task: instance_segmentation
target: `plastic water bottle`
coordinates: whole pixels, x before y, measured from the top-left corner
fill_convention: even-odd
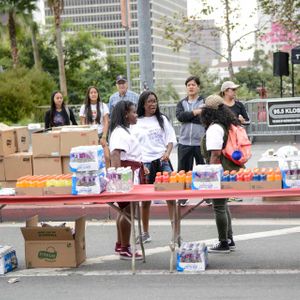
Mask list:
[[[132,169],[129,167],[127,167],[122,170],[121,180],[121,184],[122,192],[126,192],[130,191],[133,187],[132,178]]]
[[[109,192],[116,192],[116,187],[117,173],[115,168],[113,167],[111,167],[107,169],[107,175],[106,175],[108,180],[107,187],[106,185],[106,190]]]

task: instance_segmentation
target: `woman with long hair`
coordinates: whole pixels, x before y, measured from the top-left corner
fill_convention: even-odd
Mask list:
[[[231,110],[225,105],[222,98],[218,95],[211,95],[205,99],[205,104],[202,109],[201,116],[202,123],[206,129],[206,133],[201,142],[201,146],[202,152],[208,164],[221,164],[224,170],[239,170],[240,166],[237,165],[222,154],[222,150],[227,141],[229,128],[230,128],[231,124],[236,125],[241,125],[240,121],[235,116]],[[219,240],[220,241],[208,249],[209,252],[225,253],[229,253],[230,251],[235,249],[235,243],[233,239],[233,235],[231,223],[231,216],[229,208],[227,204],[228,199],[212,199]]]
[[[51,96],[51,103],[50,110],[47,111],[45,115],[45,129],[53,127],[55,127],[73,124],[73,125],[77,125],[73,112],[70,108],[66,106],[61,92],[59,91],[54,91]]]
[[[116,105],[112,112],[110,130],[110,136],[109,140],[111,155],[111,167],[132,167],[134,177],[133,179],[135,183],[143,183],[145,170],[141,161],[142,159],[141,147],[137,139],[131,132],[130,126],[137,122],[137,117],[135,105],[129,101],[119,101]],[[117,229],[117,241],[115,247],[115,252],[120,255],[120,259],[128,260],[132,259],[132,253],[130,247],[130,243],[131,223],[121,214],[119,214],[116,221]],[[130,202],[119,202],[118,204],[121,210],[129,215],[130,215]],[[139,260],[143,258],[140,254],[136,253],[135,258]]]
[[[85,99],[85,103],[81,107],[79,115],[80,117],[80,124],[85,125],[92,125],[96,127],[98,131],[99,143],[103,148],[105,155],[106,167],[109,167],[110,163],[109,156],[109,150],[107,144],[107,136],[109,124],[109,111],[107,105],[101,101],[99,90],[94,86],[90,86],[87,90]]]
[[[133,132],[137,137],[142,148],[142,161],[147,169],[149,170],[149,174],[146,177],[146,183],[153,184],[155,180],[156,173],[165,171],[170,173],[173,169],[170,160],[170,155],[173,148],[177,142],[175,132],[167,117],[163,115],[160,111],[158,103],[158,99],[155,93],[151,91],[145,91],[140,95],[137,109],[138,119],[137,124],[133,126]],[[142,202],[142,220],[143,228],[142,241],[143,243],[150,242],[151,238],[149,232],[149,222],[151,201]],[[174,204],[172,201],[167,201],[170,217],[172,216],[172,208]]]

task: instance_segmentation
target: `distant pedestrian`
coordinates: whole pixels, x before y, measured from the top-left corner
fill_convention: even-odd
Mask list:
[[[109,113],[108,108],[106,104],[102,102],[98,89],[94,86],[90,86],[87,90],[85,99],[85,103],[81,106],[80,113],[80,123],[83,125],[91,125],[97,128],[99,140],[99,144],[103,147],[105,155],[106,166],[109,167],[110,163],[109,158],[109,150],[107,144],[107,138],[109,123]]]
[[[221,164],[224,170],[238,170],[242,167],[235,164],[230,160],[223,156],[222,151],[223,147],[227,140],[228,136],[228,131],[231,124],[236,125],[240,125],[240,121],[236,118],[232,112],[224,103],[222,98],[218,95],[212,95],[206,98],[204,106],[201,113],[201,119],[206,129],[206,133],[201,142],[201,149],[207,163],[212,164]],[[228,199],[213,199],[213,206],[218,233],[219,238],[219,242],[213,246],[208,248],[208,251],[214,253],[214,252],[227,253],[235,249],[235,243],[233,239],[233,235],[231,221],[231,216],[229,208],[227,204]]]
[[[116,78],[116,86],[118,90],[117,92],[110,96],[108,105],[109,107],[109,113],[111,114],[113,109],[117,103],[123,100],[124,101],[130,101],[134,103],[137,107],[139,96],[138,94],[128,89],[128,82],[126,77],[122,75],[118,75]]]
[[[154,183],[157,172],[171,172],[173,169],[170,160],[170,155],[173,148],[177,142],[175,132],[169,120],[160,112],[157,95],[151,91],[145,91],[140,95],[137,109],[138,119],[136,125],[132,126],[132,131],[137,137],[142,149],[142,161],[147,169],[149,170],[149,174],[146,177],[146,182],[150,184]],[[151,241],[151,237],[149,233],[149,222],[151,201],[144,201],[142,204],[142,221],[143,227],[142,242],[146,243]],[[170,217],[172,217],[174,201],[167,201]]]
[[[139,142],[131,132],[130,125],[136,124],[137,120],[136,107],[131,101],[122,101],[117,104],[111,116],[110,135],[109,145],[110,143],[111,159],[111,167],[123,167],[130,166],[134,171],[134,181],[137,183],[143,181],[145,171],[142,162],[142,150]],[[115,247],[115,252],[120,255],[120,259],[131,260],[133,256],[131,250],[130,245],[131,223],[122,214],[118,214],[116,222],[117,228],[117,241]],[[130,215],[130,202],[117,202],[121,210],[128,215]],[[135,258],[141,260],[143,256],[136,252]]]
[[[226,81],[222,84],[220,94],[224,101],[224,104],[229,107],[229,108],[240,121],[242,125],[246,125],[250,123],[249,117],[246,111],[245,106],[241,102],[236,99],[236,92],[240,85],[238,85],[231,81]]]
[[[176,109],[176,116],[181,125],[178,146],[178,171],[183,170],[186,172],[192,170],[194,163],[199,164],[204,164],[204,162],[199,144],[200,140],[204,136],[205,130],[202,124],[200,115],[202,106],[204,105],[204,101],[203,97],[199,95],[200,91],[200,79],[196,76],[191,76],[186,79],[185,83],[187,94],[188,95],[178,103]],[[180,200],[180,205],[183,206],[187,204],[187,200]]]
[[[73,125],[77,125],[74,114],[71,108],[67,107],[63,99],[63,95],[60,91],[56,91],[52,93],[51,98],[51,103],[50,110],[47,111],[45,115],[45,129],[53,127],[55,127],[73,124]]]

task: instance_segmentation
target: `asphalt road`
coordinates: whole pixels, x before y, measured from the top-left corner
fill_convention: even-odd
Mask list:
[[[168,245],[171,237],[171,231],[169,221],[152,221],[151,226],[152,243],[146,244],[146,263],[138,262],[136,275],[132,275],[130,269],[130,261],[121,261],[113,253],[115,238],[115,227],[113,222],[88,222],[86,230],[87,261],[76,269],[25,269],[24,252],[24,242],[19,228],[25,224],[13,223],[0,223],[0,244],[11,244],[16,248],[20,267],[15,271],[0,277],[0,299],[47,299],[112,299],[116,298],[129,299],[172,299],[176,298],[231,299],[298,299],[300,294],[299,282],[300,278],[300,219],[287,220],[283,219],[270,220],[254,219],[251,220],[234,220],[233,226],[237,249],[229,254],[209,254],[209,265],[206,271],[197,274],[177,273],[169,274],[170,253]],[[205,241],[209,243],[216,238],[216,228],[213,220],[185,220],[182,227],[183,241]],[[7,283],[10,278],[18,278],[19,282],[12,284]]]

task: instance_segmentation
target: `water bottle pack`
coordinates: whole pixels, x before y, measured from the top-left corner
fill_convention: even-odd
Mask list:
[[[201,271],[205,270],[208,264],[208,255],[207,248],[205,244],[206,243],[198,242],[184,242],[181,246],[177,253],[177,270],[181,272],[186,271]]]
[[[220,189],[221,187],[221,178],[223,171],[223,169],[221,165],[217,164],[213,164],[211,165],[198,165],[193,168],[192,175],[192,189],[195,190],[203,190],[216,189]]]
[[[18,267],[18,262],[15,249],[13,247],[9,246],[1,246],[0,244],[0,275],[2,275],[13,270],[14,269]]]
[[[133,172],[131,168],[132,167],[122,167],[116,168],[112,167],[107,169],[107,179],[108,181],[106,189],[109,192],[127,192],[133,189],[133,181],[132,179],[133,177]]]
[[[96,145],[98,146],[85,146],[73,147],[70,152],[70,162],[69,164],[71,172],[92,171],[94,171],[105,168],[105,163],[103,147],[100,145]]]

